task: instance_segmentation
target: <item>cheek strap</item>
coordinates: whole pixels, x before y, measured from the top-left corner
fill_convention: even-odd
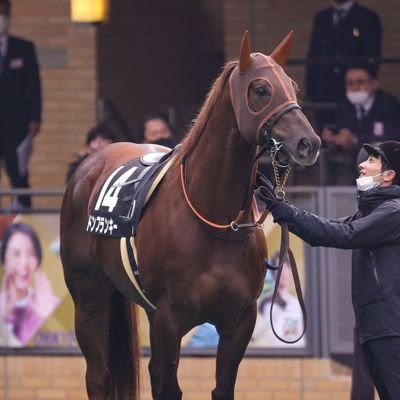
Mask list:
[[[272,130],[275,125],[283,115],[294,109],[300,109],[301,111],[301,107],[296,103],[291,103],[275,114],[264,124],[260,132],[260,134],[259,143],[262,145],[272,138]]]

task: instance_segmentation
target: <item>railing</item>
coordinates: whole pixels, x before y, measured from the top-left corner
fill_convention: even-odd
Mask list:
[[[17,205],[17,197],[20,195],[29,195],[35,198],[45,197],[46,199],[51,198],[56,198],[60,199],[59,204],[61,204],[61,200],[64,193],[64,188],[36,188],[34,189],[0,189],[0,214],[24,212],[25,213],[50,213],[59,212],[60,208],[60,205],[52,207],[47,206],[43,207],[37,206],[33,209],[22,208],[22,207]],[[10,198],[6,205],[4,205],[4,198]]]
[[[377,65],[392,64],[400,64],[400,57],[383,57],[379,58],[373,57],[347,57],[345,58],[323,58],[319,59],[305,58],[290,58],[287,63],[287,65],[315,65],[336,64],[340,63],[344,65],[350,65],[354,63],[363,62],[367,62],[374,61]]]

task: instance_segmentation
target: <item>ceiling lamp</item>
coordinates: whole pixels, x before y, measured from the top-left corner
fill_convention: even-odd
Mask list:
[[[86,23],[94,23],[103,22],[108,19],[109,4],[109,0],[71,0],[71,18],[73,22]]]

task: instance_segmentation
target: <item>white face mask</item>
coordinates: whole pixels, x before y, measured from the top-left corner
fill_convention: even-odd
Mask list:
[[[367,102],[370,97],[370,95],[368,91],[347,91],[346,94],[348,100],[354,105],[363,105]]]
[[[2,36],[7,33],[9,25],[10,18],[9,17],[9,16],[1,14],[0,17],[0,36]]]
[[[380,180],[379,177],[383,176],[384,172],[375,176],[364,176],[357,179],[356,180],[356,184],[359,191],[366,191],[375,188],[379,186],[381,182],[381,178]]]

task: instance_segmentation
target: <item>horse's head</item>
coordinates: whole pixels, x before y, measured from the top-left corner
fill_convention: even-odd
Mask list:
[[[231,97],[239,132],[248,143],[262,145],[273,139],[280,143],[292,162],[302,166],[311,165],[316,161],[321,143],[319,138],[314,131],[297,102],[297,84],[287,76],[282,67],[286,62],[292,46],[292,31],[287,35],[270,56],[259,53],[250,53],[250,44],[248,31],[243,36],[240,51],[240,57],[238,65],[233,71],[230,78],[230,85]]]

